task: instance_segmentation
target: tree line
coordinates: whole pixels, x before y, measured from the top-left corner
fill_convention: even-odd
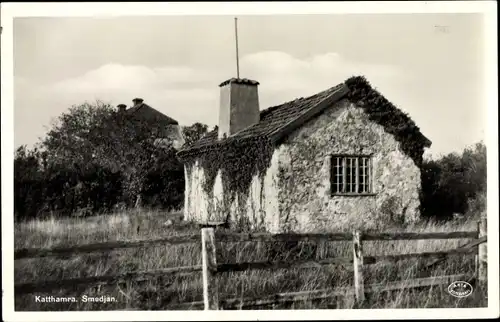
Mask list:
[[[144,207],[169,209],[178,209],[182,207],[184,195],[184,167],[177,158],[176,151],[171,142],[158,142],[154,125],[142,120],[126,118],[110,105],[98,101],[74,106],[57,118],[45,136],[31,149],[21,145],[15,152],[14,167],[14,206],[16,220],[39,217],[49,214],[53,216],[83,216],[109,212],[114,210],[135,207]],[[201,138],[208,130],[208,125],[197,123],[190,126],[181,127],[187,144]]]
[[[435,160],[430,159],[424,160],[421,171],[422,184],[421,201],[421,212],[424,217],[446,220],[453,218],[454,214],[465,215],[479,215],[486,210],[487,168],[487,152],[484,142],[479,142],[474,145],[466,148],[460,153],[450,153]]]
[[[134,207],[160,208],[168,210],[181,208],[184,200],[184,169],[176,154],[176,149],[168,143],[159,146],[153,131],[155,125],[144,122],[131,121],[121,116],[111,105],[100,102],[75,105],[57,118],[45,136],[31,149],[21,145],[15,152],[14,167],[14,201],[15,219],[20,220],[41,217],[47,214],[59,216],[86,216]],[[460,153],[451,153],[435,160],[424,159],[421,170],[422,185],[421,198],[421,211],[424,218],[451,219],[455,213],[464,214],[482,212],[486,206],[486,146],[480,141],[475,146],[466,148]],[[196,141],[208,132],[208,125],[196,123],[190,126],[183,126],[182,130],[186,144]]]

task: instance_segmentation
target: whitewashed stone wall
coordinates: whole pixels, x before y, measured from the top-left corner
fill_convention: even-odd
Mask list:
[[[184,211],[184,220],[191,221],[200,222],[204,220],[208,222],[208,201],[209,197],[203,189],[202,183],[205,179],[204,169],[200,166],[198,160],[192,165],[185,165],[184,169],[185,171],[185,188]]]
[[[360,228],[364,229],[381,228],[388,224],[411,222],[418,218],[420,179],[420,171],[411,158],[403,153],[394,137],[386,132],[383,127],[369,120],[368,116],[359,108],[344,100],[300,128],[289,136],[287,140],[274,151],[270,165],[264,177],[254,176],[247,195],[238,195],[229,206],[224,206],[223,200],[224,193],[220,170],[216,178],[212,194],[208,194],[203,190],[204,172],[197,161],[190,170],[186,169],[185,218],[197,222],[224,221],[229,213],[231,222],[237,222],[242,216],[246,217],[254,230],[264,230],[275,233],[287,231],[302,232],[316,232]],[[332,154],[372,155],[373,195],[367,196],[331,196],[330,185],[330,163]]]
[[[310,121],[290,136],[285,144],[289,146],[287,162],[284,167],[280,182],[279,202],[282,207],[280,218],[281,229],[304,232],[357,228],[369,229],[382,227],[389,224],[415,221],[418,217],[420,181],[420,171],[413,161],[400,150],[399,144],[392,135],[385,132],[383,127],[369,120],[367,115],[359,108],[344,100],[318,117]],[[372,155],[373,169],[373,196],[331,196],[330,185],[330,163],[332,154]]]
[[[237,222],[243,215],[247,218],[253,230],[263,230],[273,232],[279,232],[279,212],[280,210],[278,200],[279,189],[278,171],[281,164],[282,148],[274,150],[270,165],[265,175],[261,177],[257,175],[253,177],[249,190],[247,195],[237,194],[232,202],[228,206],[224,202],[224,194],[221,176],[221,172],[219,171],[215,180],[212,194],[207,194],[203,188],[203,183],[205,179],[204,171],[197,160],[189,171],[188,166],[185,167],[185,176],[186,182],[184,208],[185,219],[189,221],[193,221],[201,223],[211,221],[225,221],[229,213],[231,222]]]

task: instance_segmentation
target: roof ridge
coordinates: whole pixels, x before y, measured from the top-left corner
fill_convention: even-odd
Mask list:
[[[262,112],[269,111],[271,108],[273,112],[274,111],[279,108],[286,106],[284,105],[289,105],[293,103],[297,103],[298,101],[311,99],[314,97],[333,89],[334,88],[339,86],[340,85],[336,85],[336,86],[328,88],[328,89],[309,96],[305,98],[304,97],[296,98],[292,100],[286,102],[279,105],[273,106],[261,111],[260,113],[260,117],[267,115]],[[259,123],[255,123],[240,130],[234,133],[227,137],[227,139],[237,135],[239,133],[246,130],[258,125],[261,121],[259,119]],[[305,109],[298,117],[307,112],[310,108],[309,109]],[[324,100],[330,98],[328,97],[324,98],[319,104],[324,101]]]
[[[130,115],[134,115],[141,110],[145,108],[149,108],[153,113],[157,113],[161,118],[170,123],[176,125],[180,124],[179,123],[178,121],[170,116],[169,116],[155,108],[143,102],[135,106],[134,106],[127,110],[128,114]]]
[[[343,83],[342,83],[323,91],[318,93],[308,98],[310,99],[315,96],[321,97],[321,95],[327,92],[331,92],[327,96],[323,97],[320,101],[306,109],[305,109],[298,115],[285,124],[273,131],[270,135],[273,141],[276,141],[306,122],[319,113],[320,113],[330,106],[335,102],[339,100],[347,94],[348,88],[343,86]]]
[[[141,102],[143,103],[141,103],[137,106],[135,107],[138,107],[134,110],[134,114],[135,113],[145,106],[147,104],[145,103]],[[150,107],[149,105],[146,106]]]
[[[307,100],[320,95],[335,88],[339,87],[344,84],[342,83],[341,83],[334,86],[328,88],[324,90],[311,95],[305,97],[303,96],[285,102],[278,105],[271,106],[265,109],[260,111],[260,116],[264,116],[273,111],[279,108],[288,104],[302,100]]]

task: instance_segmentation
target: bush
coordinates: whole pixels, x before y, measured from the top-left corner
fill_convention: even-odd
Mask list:
[[[97,164],[80,165],[76,164],[71,165],[65,164],[44,164],[42,156],[37,150],[29,151],[24,147],[20,147],[16,152],[14,163],[14,208],[16,220],[40,217],[44,212],[53,215],[66,216],[85,209],[90,213],[95,213],[108,211],[119,201],[122,191],[122,175],[118,172],[113,172]]]
[[[123,187],[126,182],[124,175],[119,171],[114,171],[97,163],[83,164],[68,164],[54,163],[42,167],[39,153],[35,150],[29,151],[24,147],[20,147],[16,153],[14,164],[14,207],[16,220],[40,217],[47,213],[53,216],[91,215],[108,212],[121,202],[129,201]],[[183,204],[184,172],[180,164],[173,168],[171,163],[166,162],[164,158],[160,158],[147,173],[145,186],[141,193],[143,197],[143,205],[147,207],[167,209],[178,209]]]
[[[172,210],[181,208],[184,200],[184,194],[185,182],[183,165],[178,161],[175,155],[175,150],[172,150],[158,158],[151,169],[147,173],[144,186],[142,193],[144,204],[150,207]]]
[[[481,142],[472,147],[467,148],[460,154],[454,152],[444,156],[437,160],[424,160],[421,173],[422,179],[422,185],[421,206],[423,216],[440,220],[447,220],[453,218],[454,213],[463,214],[485,210],[485,198],[480,197],[486,192],[486,146]]]
[[[15,151],[14,166],[14,208],[15,218],[18,219],[25,217],[35,217],[42,205],[43,195],[43,190],[44,188],[42,174],[39,162],[40,156],[37,150],[28,151],[26,146],[21,146]]]

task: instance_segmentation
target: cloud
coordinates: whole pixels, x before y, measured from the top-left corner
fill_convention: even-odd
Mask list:
[[[217,123],[218,109],[218,84],[227,78],[219,68],[198,69],[188,66],[171,66],[151,67],[110,63],[77,77],[41,86],[22,80],[22,85],[16,81],[16,86],[22,87],[22,97],[15,108],[25,113],[19,113],[20,119],[16,119],[16,123],[24,127],[26,122],[33,125],[32,113],[26,113],[28,105],[37,104],[39,120],[47,121],[47,116],[56,117],[71,105],[98,99],[116,105],[120,103],[130,104],[133,97],[141,97],[151,106],[176,119],[182,124],[191,124],[195,122],[202,122],[212,126]],[[373,83],[379,87],[390,88],[404,78],[403,73],[393,66],[356,62],[348,60],[336,53],[327,53],[304,58],[297,58],[283,52],[268,51],[255,53],[242,57],[240,61],[241,76],[257,80],[261,83],[259,94],[262,108],[282,103],[300,97],[306,96],[336,85],[352,75],[364,75]],[[30,97],[37,98],[37,102],[30,102]]]
[[[217,84],[225,79],[217,69],[196,69],[185,66],[169,66],[152,68],[144,66],[123,65],[114,63],[102,66],[79,77],[64,80],[50,86],[47,90],[59,96],[74,97],[75,102],[83,99],[97,98],[115,103],[128,102],[134,97],[140,96],[157,108],[177,118],[183,123],[199,121],[215,124],[218,95]],[[302,96],[309,95],[335,85],[355,74],[363,74],[376,83],[394,82],[403,75],[393,66],[360,63],[347,60],[335,53],[328,53],[300,59],[283,52],[269,51],[244,56],[241,60],[242,76],[258,80],[261,84],[260,92],[263,107],[276,104]]]
[[[113,64],[104,65],[94,70],[92,70],[79,77],[60,81],[52,86],[54,90],[70,93],[87,93],[113,91],[118,91],[141,90],[153,89],[158,90],[188,86],[201,81],[205,82],[210,81],[210,75],[202,70],[197,70],[187,67],[178,67],[174,66],[155,68],[150,68],[142,66]]]
[[[266,93],[265,97],[277,104],[283,99],[290,100],[300,96],[307,96],[335,85],[354,75],[364,75],[374,84],[387,88],[391,85],[408,77],[395,66],[357,62],[349,60],[336,53],[327,53],[300,59],[283,52],[270,51],[257,53],[243,57],[242,62],[245,72],[251,78],[259,80],[261,84],[261,93]]]

